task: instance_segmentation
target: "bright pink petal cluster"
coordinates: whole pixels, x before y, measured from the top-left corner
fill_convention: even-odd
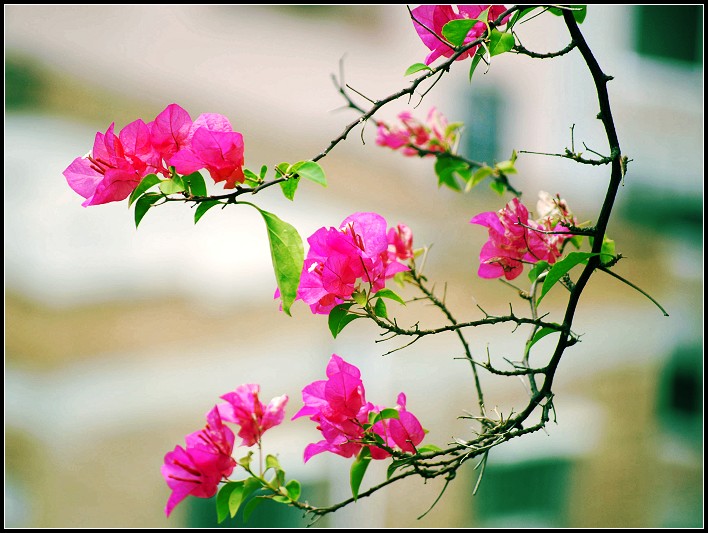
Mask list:
[[[524,262],[533,263],[544,260],[552,265],[561,255],[560,249],[562,242],[572,235],[561,233],[549,234],[543,232],[567,232],[567,228],[560,222],[574,224],[575,220],[563,200],[558,199],[558,203],[553,210],[545,213],[537,220],[530,219],[528,209],[518,198],[514,198],[505,207],[498,211],[481,213],[472,218],[469,222],[487,227],[490,239],[483,245],[480,255],[480,266],[477,274],[483,278],[495,278],[503,276],[510,281],[521,274]]]
[[[239,387],[234,391],[220,397],[228,402],[217,405],[219,413],[224,421],[240,425],[238,436],[242,438],[241,446],[251,446],[259,442],[263,433],[268,429],[280,424],[284,416],[284,409],[288,399],[287,395],[280,396],[272,399],[265,407],[259,398],[260,387],[256,384],[247,384]]]
[[[225,181],[225,188],[234,188],[236,183],[242,183],[245,179],[242,168],[244,163],[244,146],[242,134],[233,131],[228,118],[218,114],[202,114],[193,122],[187,111],[176,104],[170,104],[149,124],[139,119],[127,125],[115,136],[113,123],[104,134],[97,133],[92,151],[84,157],[76,158],[63,172],[71,188],[86,199],[82,205],[86,206],[102,204],[126,199],[148,173],[157,173],[169,178],[169,167],[173,165],[178,173],[187,174],[203,169],[207,169],[215,182]]]
[[[425,59],[425,64],[429,65],[439,57],[451,57],[454,52],[454,48],[447,44],[442,35],[442,30],[445,24],[453,20],[464,19],[478,19],[483,12],[488,9],[488,14],[486,20],[495,21],[507,8],[503,5],[422,5],[412,10],[414,27],[422,41],[431,51]],[[479,38],[486,29],[486,25],[480,21],[473,26],[462,44],[465,45]],[[460,60],[473,56],[477,48],[476,45],[460,55],[456,60]],[[508,17],[502,22],[506,23]]]
[[[174,450],[165,455],[161,472],[172,492],[165,508],[165,512],[168,517],[176,505],[190,495],[203,498],[210,498],[217,492],[219,483],[230,475],[237,464],[232,455],[235,438],[233,431],[223,423],[231,422],[241,426],[238,434],[243,440],[242,445],[250,446],[260,441],[262,434],[268,429],[281,423],[284,416],[284,409],[289,397],[284,395],[273,399],[265,408],[258,398],[259,385],[246,384],[223,396],[227,403],[214,406],[206,415],[207,423],[204,429],[187,435],[185,439],[186,447],[176,446]]]
[[[321,228],[307,239],[310,247],[304,264],[297,296],[310,306],[313,313],[328,314],[332,308],[350,298],[354,291],[358,289],[362,283],[370,284],[374,292],[383,288],[386,280],[409,268],[401,262],[412,257],[412,235],[410,229],[402,224],[388,230],[385,218],[375,213],[355,213],[344,220],[339,228]]]
[[[389,448],[397,448],[405,452],[415,453],[415,447],[424,439],[424,430],[415,416],[406,410],[406,399],[403,393],[399,394],[397,408],[399,412],[399,419],[392,418],[380,421],[367,430],[365,426],[369,420],[369,413],[379,413],[382,409],[366,401],[364,387],[359,369],[333,353],[326,369],[327,379],[314,382],[304,388],[302,394],[304,406],[292,417],[294,419],[304,416],[317,423],[324,439],[316,443],[309,444],[305,449],[304,456],[305,463],[313,456],[323,452],[329,452],[345,457],[352,457],[358,454],[364,445],[367,431],[379,434]],[[369,446],[372,457],[376,459],[383,459],[391,455],[385,450],[375,446]]]
[[[449,152],[453,150],[458,138],[460,124],[449,125],[447,119],[434,107],[429,111],[425,124],[414,117],[407,110],[397,115],[401,124],[387,124],[383,122],[378,122],[376,143],[381,146],[389,147],[394,150],[402,149],[403,154],[407,156],[420,156],[435,155],[427,152]]]

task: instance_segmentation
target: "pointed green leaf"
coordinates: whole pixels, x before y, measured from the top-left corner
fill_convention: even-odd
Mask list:
[[[362,291],[357,291],[352,294],[352,299],[359,305],[363,307],[366,304],[367,300],[366,294]]]
[[[558,330],[551,328],[547,327],[543,327],[536,332],[530,343],[528,347],[529,349],[537,342],[544,337],[550,334],[558,333]]]
[[[287,492],[290,499],[294,501],[298,500],[301,494],[301,485],[299,481],[295,480],[290,480],[285,486]]]
[[[423,63],[415,63],[409,67],[408,68],[405,72],[404,76],[408,76],[417,72],[419,72],[423,70],[432,70],[429,66]]]
[[[246,501],[248,497],[262,487],[261,482],[257,478],[251,477],[244,480],[244,486],[242,496],[242,502]]]
[[[554,285],[567,273],[574,267],[581,263],[585,263],[589,258],[598,254],[586,252],[571,252],[563,259],[554,264],[549,271],[543,283],[541,294],[537,301],[537,306],[543,298]]]
[[[262,496],[256,496],[249,501],[244,507],[243,518],[244,524],[249,520],[251,515],[254,511],[258,505],[259,505],[266,499]]]
[[[348,310],[352,303],[346,303],[335,306],[330,312],[328,319],[328,325],[334,339],[351,321],[361,318],[359,315],[350,314]]]
[[[395,409],[391,408],[386,408],[377,413],[374,412],[370,413],[375,415],[370,421],[372,425],[380,421],[388,419],[399,419],[399,411]]]
[[[266,463],[266,469],[268,469],[272,468],[276,470],[280,470],[281,468],[278,459],[274,456],[270,454],[266,456],[265,465]]]
[[[472,28],[480,21],[477,19],[463,19],[465,18],[448,21],[442,28],[442,36],[451,44],[455,47],[461,46]]]
[[[472,179],[469,180],[465,188],[465,192],[467,192],[477,185],[487,177],[494,173],[492,168],[488,166],[481,167],[473,174]]]
[[[615,241],[605,236],[601,249],[601,261],[606,262],[611,260],[616,256],[615,245]]]
[[[439,447],[435,445],[431,444],[428,444],[417,448],[418,455],[419,454],[421,454],[433,452],[439,452],[443,450]]]
[[[134,212],[136,228],[138,227],[141,221],[147,212],[153,205],[155,203],[162,198],[162,195],[155,193],[146,193],[138,199],[135,205],[135,214]]]
[[[179,175],[175,175],[172,179],[164,180],[160,183],[159,187],[162,193],[166,195],[173,194],[185,191],[186,187],[183,180]]]
[[[262,183],[262,178],[249,169],[243,169],[246,184],[251,187],[256,187]]]
[[[538,277],[540,275],[547,270],[549,266],[548,262],[544,260],[539,260],[530,271],[528,275],[530,281],[535,281]]]
[[[129,207],[144,193],[149,189],[158,183],[162,181],[156,174],[147,174],[141,181],[138,186],[134,189],[130,195],[129,200]]]
[[[438,186],[445,185],[457,191],[462,190],[457,180],[459,178],[466,182],[472,178],[472,171],[467,163],[459,159],[445,155],[437,156],[435,167],[435,171],[438,177]]]
[[[318,163],[311,161],[302,161],[294,164],[290,169],[290,173],[296,173],[301,177],[307,179],[325,187],[327,186],[327,182],[324,171]]]
[[[472,60],[469,73],[469,79],[471,83],[473,74],[482,58],[485,50],[481,47],[479,47]]]
[[[235,517],[241,504],[243,501],[243,495],[245,483],[243,482],[236,482],[239,486],[234,488],[229,497],[228,503],[229,511],[231,518]]]
[[[392,462],[387,469],[386,479],[389,480],[390,478],[395,472],[399,468],[408,465],[412,461],[412,457],[410,458],[399,459],[392,461]]]
[[[290,316],[290,308],[297,295],[297,290],[304,261],[304,252],[302,240],[295,228],[273,214],[263,210],[252,204],[248,204],[260,212],[266,224],[273,266],[277,284],[282,300],[283,311]]]
[[[503,195],[506,190],[506,186],[500,181],[494,180],[490,182],[490,188],[494,191],[501,196]]]
[[[199,171],[193,173],[183,177],[183,179],[186,184],[189,191],[192,196],[198,196],[202,197],[207,195],[207,190],[205,182],[203,177]]]
[[[250,468],[250,464],[252,460],[253,454],[253,452],[249,451],[248,454],[237,461],[240,465],[247,469]]]
[[[238,492],[240,494],[243,488],[243,482],[230,482],[221,487],[217,495],[216,501],[217,517],[218,523],[220,523],[230,514],[230,498],[234,491]],[[235,513],[231,514],[232,518]]]
[[[514,47],[515,41],[513,34],[509,32],[501,32],[495,29],[491,31],[489,49],[490,56],[498,55],[509,51]]]
[[[217,200],[207,200],[209,201],[200,202],[195,211],[194,219],[195,225],[208,210],[217,205],[221,204],[221,202]]]
[[[296,177],[292,177],[288,179],[279,183],[280,186],[283,193],[286,198],[292,201],[294,198],[295,193],[299,185],[300,179]]]
[[[267,165],[262,165],[261,169],[260,170],[260,176],[261,180],[264,180],[266,176],[268,168]]]
[[[375,293],[373,297],[383,298],[387,298],[398,302],[404,305],[406,304],[403,299],[391,289],[384,288]]]
[[[370,452],[368,447],[363,447],[356,458],[352,465],[350,473],[350,483],[353,496],[355,500],[358,498],[359,490],[365,473],[371,460]]]
[[[385,303],[382,298],[378,298],[376,301],[374,308],[374,312],[377,317],[386,318],[387,318],[387,311]]]

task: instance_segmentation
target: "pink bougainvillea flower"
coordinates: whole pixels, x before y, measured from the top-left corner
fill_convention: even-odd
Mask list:
[[[169,105],[148,125],[150,129],[150,140],[153,147],[159,154],[161,158],[167,161],[180,150],[187,146],[190,132],[193,123],[188,112],[178,105],[173,103]]]
[[[408,244],[389,241],[388,234],[393,231],[392,240],[397,230],[387,230],[386,219],[375,213],[355,213],[344,220],[339,228],[321,228],[307,239],[310,246],[304,265],[298,290],[298,297],[310,306],[313,313],[320,314],[328,314],[333,307],[346,301],[363,284],[369,284],[374,292],[384,288],[385,282],[397,273],[409,269],[401,261],[409,258],[404,250]],[[399,228],[406,228],[405,238],[412,244],[412,235],[406,225]],[[401,256],[396,251],[397,245],[401,246]],[[390,252],[390,246],[395,247]]]
[[[306,416],[316,423],[324,439],[308,445],[303,453],[305,462],[319,453],[330,452],[347,458],[357,455],[363,447],[366,434],[364,425],[368,423],[369,413],[383,410],[366,401],[364,387],[359,369],[333,353],[326,369],[327,379],[314,382],[304,388],[302,394],[304,406],[294,415],[293,419]],[[400,449],[405,452],[415,453],[415,447],[423,440],[424,432],[416,417],[407,411],[405,394],[401,393],[398,400],[399,419],[384,420],[375,424],[372,430],[382,436],[388,447]],[[378,460],[389,456],[388,452],[375,446],[369,446],[373,457]]]
[[[547,212],[538,220],[529,219],[529,211],[518,198],[514,198],[502,209],[497,212],[485,212],[475,216],[469,222],[488,227],[489,239],[483,246],[480,255],[480,266],[477,274],[483,278],[494,278],[503,276],[509,280],[516,278],[523,270],[524,262],[535,263],[543,259],[552,265],[560,256],[560,245],[571,236],[560,233],[550,234],[545,232],[564,232],[568,230],[560,222],[574,223],[574,219],[565,202],[558,198],[559,203],[553,213]]]
[[[241,445],[246,446],[251,446],[259,442],[264,432],[269,429],[280,424],[284,416],[284,409],[288,400],[287,394],[272,399],[265,407],[259,398],[260,387],[256,384],[248,384],[240,386],[234,391],[221,396],[227,403],[218,404],[217,408],[222,420],[240,425],[238,436],[243,439]]]
[[[376,144],[395,150],[402,149],[402,153],[407,156],[433,156],[437,152],[451,152],[458,140],[461,123],[449,124],[447,120],[434,106],[429,112],[425,124],[412,116],[411,112],[405,111],[398,115],[399,124],[388,124],[384,122],[378,122]]]
[[[431,50],[425,60],[425,64],[429,65],[441,56],[449,58],[454,54],[454,48],[447,44],[442,34],[443,26],[452,20],[465,19],[478,19],[482,12],[488,9],[487,21],[495,21],[507,8],[501,5],[422,5],[412,10],[413,22],[416,31],[426,47]],[[486,29],[486,25],[480,21],[471,28],[462,45],[466,45],[479,38]],[[473,56],[477,48],[476,45],[460,55],[456,60],[461,60]],[[507,22],[508,16],[503,22]]]
[[[411,413],[406,410],[406,398],[405,394],[401,392],[398,396],[396,409],[399,413],[399,418],[385,419],[374,424],[373,431],[383,438],[384,441],[389,448],[397,448],[404,452],[412,453],[416,453],[416,446],[421,443],[425,436],[425,432],[417,418]],[[370,446],[370,450],[372,458],[377,459],[383,459],[390,456],[389,452],[381,448],[374,446]]]
[[[96,205],[123,200],[136,188],[142,178],[149,173],[155,171],[159,158],[150,145],[147,125],[140,119],[128,125],[116,137],[112,123],[105,134],[97,132],[92,152],[83,157],[76,158],[63,172],[71,188],[86,199],[82,206]]]
[[[413,236],[409,227],[404,224],[399,224],[394,228],[390,228],[387,233],[389,261],[395,261],[394,260],[404,261],[414,257],[413,244]]]
[[[172,492],[168,500],[165,510],[166,516],[170,515],[175,506],[189,495],[204,498],[212,497],[217,491],[219,482],[230,475],[236,465],[236,461],[231,456],[235,438],[233,432],[223,424],[216,406],[207,415],[207,424],[205,428],[186,437],[186,449],[179,446],[165,455],[162,474]]]
[[[185,146],[168,159],[169,164],[175,166],[176,171],[182,174],[188,174],[204,168],[208,170],[215,182],[225,181],[224,188],[234,188],[237,183],[244,183],[245,177],[242,168],[244,164],[244,145],[242,133],[234,132],[228,119],[223,115],[212,113],[200,115],[191,125],[185,136]]]

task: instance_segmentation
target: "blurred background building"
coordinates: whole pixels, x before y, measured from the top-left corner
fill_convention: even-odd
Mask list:
[[[72,527],[149,527],[214,525],[213,503],[195,499],[182,504],[166,522],[162,509],[169,493],[159,473],[163,455],[203,423],[203,416],[219,396],[243,383],[261,383],[264,398],[289,394],[288,418],[299,408],[301,386],[322,377],[329,355],[335,352],[361,367],[370,400],[392,404],[401,389],[438,446],[469,435],[469,423],[456,417],[476,406],[469,375],[452,336],[425,339],[406,350],[381,358],[394,344],[375,344],[377,329],[357,321],[333,341],[322,318],[296,303],[292,320],[278,311],[264,228],[255,211],[234,208],[208,213],[196,227],[186,206],[173,204],[149,212],[137,233],[125,202],[85,209],[60,173],[74,158],[90,150],[95,132],[115,121],[118,128],[139,117],[149,120],[174,101],[196,116],[203,112],[223,112],[244,135],[248,168],[312,158],[354,118],[328,79],[343,56],[346,82],[373,99],[405,87],[404,69],[426,55],[403,6],[5,6],[5,526]],[[632,161],[608,232],[625,258],[615,268],[664,303],[671,316],[666,318],[643,296],[599,272],[585,291],[574,328],[584,336],[565,356],[557,376],[557,425],[493,450],[477,497],[473,468],[464,469],[436,509],[419,521],[442,485],[409,479],[326,518],[322,526],[500,526],[643,527],[701,526],[703,495],[703,6],[672,6],[668,24],[665,6],[591,6],[582,28],[603,69],[616,77],[608,87],[623,150]],[[430,160],[407,159],[374,145],[374,125],[368,124],[361,139],[357,130],[322,162],[331,186],[302,185],[293,204],[273,194],[259,194],[257,203],[295,225],[304,237],[357,211],[378,211],[392,224],[404,222],[412,226],[417,246],[434,244],[425,269],[461,319],[476,317],[474,304],[502,313],[516,296],[507,286],[476,278],[477,255],[487,233],[466,223],[477,212],[500,208],[504,201],[482,185],[465,196],[437,187]],[[467,124],[461,150],[474,159],[500,162],[515,149],[560,153],[573,140],[606,152],[593,85],[577,52],[548,62],[504,54],[469,84],[466,64],[457,64],[414,112],[423,116],[431,105]],[[320,438],[312,423],[298,419],[266,434],[267,451],[278,451],[284,468],[305,485],[305,497],[314,503],[333,503],[348,496],[349,460],[318,455],[305,467],[300,456],[306,444]],[[581,219],[595,219],[609,173],[556,158],[522,154],[514,182],[532,200],[538,189],[561,193]],[[569,42],[561,20],[546,14],[518,27],[518,38],[533,51],[557,51]],[[476,357],[518,354],[526,334],[502,327],[467,332]],[[526,401],[523,383],[485,377],[487,404],[506,414]],[[249,526],[303,526],[300,513],[278,507],[255,514]],[[404,316],[439,325],[443,318],[424,306]],[[559,312],[565,301],[559,290],[548,298],[549,311]],[[368,471],[364,484],[384,479],[385,464]],[[410,105],[400,101],[381,112],[388,120]],[[539,342],[539,357],[553,345]]]

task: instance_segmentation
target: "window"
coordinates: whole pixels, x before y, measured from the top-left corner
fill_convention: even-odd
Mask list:
[[[697,63],[702,63],[703,37],[702,33],[703,15],[703,5],[641,5],[635,7],[634,17],[636,21],[634,38],[635,48],[640,54],[654,58]]]

